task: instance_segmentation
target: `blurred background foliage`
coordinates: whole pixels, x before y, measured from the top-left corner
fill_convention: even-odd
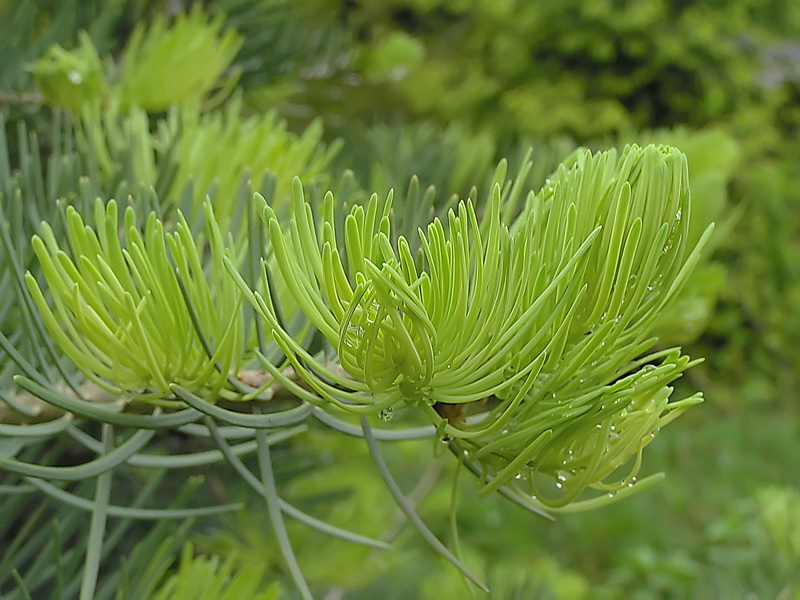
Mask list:
[[[295,173],[320,190],[330,188],[358,199],[393,188],[406,202],[402,228],[412,231],[431,216],[414,214],[414,200],[434,185],[443,208],[449,196],[485,186],[498,159],[508,157],[512,173],[531,146],[535,165],[527,182],[534,188],[579,144],[602,148],[631,141],[675,144],[688,155],[697,235],[710,220],[718,222],[712,252],[658,328],[663,345],[677,343],[706,362],[686,376],[708,399],[651,445],[648,470],[669,472],[667,481],[641,495],[595,512],[542,522],[495,497],[478,500],[469,481],[461,483],[460,531],[466,560],[491,583],[493,598],[800,598],[800,313],[800,68],[800,4],[791,0],[562,0],[210,0],[194,3],[171,0],[0,0],[0,111],[4,121],[1,193],[36,198],[36,219],[56,216],[55,197],[78,203],[152,189],[168,201],[159,209],[200,202],[208,191],[226,209],[225,222],[235,227],[237,201],[257,189],[282,198]],[[304,569],[320,598],[458,598],[468,593],[460,574],[422,548],[371,471],[362,442],[320,431],[279,447],[284,470],[276,474],[290,499],[336,524],[395,542],[391,551],[376,551],[325,538],[299,525],[290,531]],[[111,598],[197,598],[197,582],[225,597],[292,598],[265,516],[257,506],[230,518],[143,530],[138,542],[109,545],[102,593]],[[0,503],[0,594],[15,599],[57,580],[68,598],[76,557],[62,551],[81,532],[75,510],[60,504],[55,520],[26,512],[18,494]],[[387,456],[426,520],[446,539],[453,465],[432,457],[429,443],[408,442],[387,448]],[[207,492],[217,501],[248,500],[246,490],[209,469]],[[39,557],[61,554],[66,568],[57,576]],[[17,317],[12,306],[0,313],[3,329]],[[32,530],[57,532],[30,541]],[[20,482],[4,477],[4,492]],[[132,490],[141,473],[129,474]],[[14,584],[14,568],[26,584]]]

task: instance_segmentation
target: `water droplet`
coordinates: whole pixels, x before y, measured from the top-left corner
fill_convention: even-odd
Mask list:
[[[67,77],[72,84],[77,85],[82,84],[83,78],[80,72],[74,69],[70,69],[67,74]]]
[[[355,335],[360,337],[363,336],[364,332],[364,328],[362,327],[351,324],[349,325],[348,326],[348,332]]]
[[[387,422],[391,420],[393,416],[394,412],[394,407],[388,407],[388,408],[381,410],[378,415],[382,420]]]

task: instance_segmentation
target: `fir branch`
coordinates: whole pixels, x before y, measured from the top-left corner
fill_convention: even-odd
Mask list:
[[[471,199],[447,213],[447,228],[436,218],[421,235],[422,260],[413,257],[403,236],[395,241],[391,232],[392,196],[381,202],[374,195],[366,206],[353,205],[344,221],[343,240],[339,240],[334,197],[327,195],[317,222],[296,180],[292,218],[283,224],[263,198],[258,209],[269,235],[273,258],[265,263],[263,278],[278,283],[332,346],[349,378],[341,378],[308,352],[282,325],[280,299],[265,290],[251,290],[228,261],[227,268],[294,368],[312,390],[305,400],[362,415],[388,411],[400,404],[421,408],[445,435],[478,460],[491,478],[484,494],[506,484],[527,482],[538,503],[556,508],[569,504],[590,487],[615,490],[627,486],[635,474],[611,487],[601,481],[641,450],[665,419],[672,419],[699,400],[699,396],[670,404],[668,384],[694,363],[675,350],[646,355],[655,340],[649,336],[662,309],[675,297],[697,260],[710,228],[691,252],[686,248],[690,206],[685,158],[673,148],[628,146],[621,154],[578,152],[558,170],[538,194],[529,193],[521,215],[501,210],[504,185],[496,184],[480,222]],[[545,472],[556,480],[555,494],[537,488],[533,475]],[[465,408],[495,397],[477,420],[464,420]],[[520,186],[509,186],[509,199],[520,193]],[[279,382],[282,374],[263,362]]]

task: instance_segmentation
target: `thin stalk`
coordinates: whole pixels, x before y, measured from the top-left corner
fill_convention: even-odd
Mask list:
[[[23,578],[17,570],[18,569],[13,569],[11,574],[13,578],[17,584],[20,592],[24,600],[33,600],[28,589],[24,582]]]
[[[367,417],[361,416],[360,418],[365,439],[367,442],[370,453],[381,476],[398,505],[426,542],[440,555],[450,562],[471,581],[482,590],[488,593],[490,589],[456,557],[433,533],[425,524],[409,503],[391,474],[381,454]]]
[[[281,509],[274,477],[270,448],[266,432],[259,428],[256,432],[256,440],[258,444],[258,456],[261,475],[262,493],[266,502],[270,518],[281,552],[292,577],[303,600],[313,600],[310,590],[298,564],[286,530]]]
[[[359,544],[377,549],[389,549],[389,544],[331,525],[301,511],[278,496],[280,508],[286,515],[295,519],[314,529],[331,536],[353,543]],[[211,418],[207,416],[206,421],[215,441],[229,463],[240,476],[258,493],[262,493],[262,484],[244,464],[221,434],[220,429]]]
[[[93,600],[99,574],[99,569],[109,505],[113,470],[108,470],[97,477],[95,494],[94,509],[91,520],[85,561],[80,592],[80,600]],[[113,426],[104,423],[102,432],[103,454],[109,454],[113,449]]]
[[[244,507],[240,502],[205,507],[174,509],[140,508],[125,506],[108,505],[107,510],[107,516],[135,520],[149,520],[182,519],[219,514],[226,512],[239,510]],[[33,486],[49,496],[64,504],[86,511],[93,511],[94,505],[91,501],[61,489],[51,484],[36,478],[26,478]]]

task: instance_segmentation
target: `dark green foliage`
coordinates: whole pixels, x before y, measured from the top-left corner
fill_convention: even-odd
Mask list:
[[[488,124],[502,133],[546,135],[569,133],[584,141],[625,127],[648,127],[681,124],[699,125],[730,115],[764,95],[757,82],[767,23],[751,20],[762,12],[744,4],[718,6],[708,3],[675,3],[665,0],[544,3],[513,0],[467,4],[456,0],[439,2],[306,0],[295,5],[289,18],[286,3],[263,1],[244,9],[243,3],[222,2],[237,24],[246,15],[280,13],[271,23],[285,23],[336,32],[337,39],[352,40],[345,53],[340,44],[318,46],[327,68],[314,70],[302,51],[294,73],[300,76],[288,99],[314,107],[324,115],[335,106],[350,107],[349,121],[374,115],[411,114],[448,122],[455,119],[475,125]],[[287,42],[274,36],[249,36],[245,42],[246,57],[254,56],[256,44],[265,50],[287,49]],[[275,73],[275,64],[264,60],[260,72]],[[250,78],[257,85],[271,85],[270,77]],[[786,2],[787,19],[799,20]],[[304,49],[316,48],[316,32]]]

